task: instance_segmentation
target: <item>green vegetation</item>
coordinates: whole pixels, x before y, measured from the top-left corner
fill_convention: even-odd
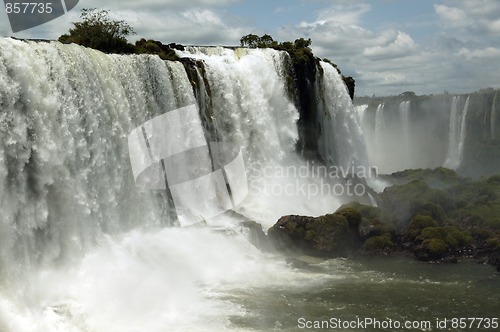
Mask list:
[[[268,231],[268,235],[279,250],[288,251],[297,251],[324,257],[333,257],[345,255],[356,250],[360,244],[357,225],[361,219],[361,215],[356,210],[352,209],[321,216],[316,218],[299,216],[287,216],[283,217]]]
[[[500,176],[494,176],[475,181],[458,176],[454,171],[442,168],[431,170],[408,170],[390,175],[385,179],[396,184],[387,188],[380,195],[380,206],[376,208],[353,204],[348,205],[359,211],[369,221],[370,231],[365,239],[364,250],[373,251],[390,248],[388,239],[393,239],[396,247],[409,249],[421,260],[433,260],[473,251],[486,254],[500,250]],[[396,230],[395,236],[389,237],[377,229],[377,224],[393,225]]]
[[[382,234],[384,235],[375,236],[368,238],[364,243],[362,247],[363,251],[379,252],[383,252],[390,251],[394,249],[395,245],[390,235],[388,234]]]
[[[311,39],[298,38],[293,42],[289,41],[281,42],[275,41],[270,35],[266,34],[260,36],[253,34],[249,34],[240,38],[240,47],[257,48],[272,48],[277,50],[286,51],[290,55],[297,78],[302,77],[306,78],[312,76],[303,76],[313,73],[314,75],[316,65],[319,59],[314,56],[310,47],[312,43]],[[355,80],[351,77],[346,77],[342,75],[342,77],[350,93],[351,99],[354,97]],[[323,61],[330,64],[341,74],[338,66],[328,59],[323,59]],[[299,92],[302,84],[299,80],[298,84]],[[314,64],[314,68],[310,67]]]
[[[158,41],[141,39],[135,43],[135,53],[140,54],[154,54],[158,55],[161,59],[174,61],[179,60],[179,58],[171,47],[167,45],[165,45]]]
[[[81,22],[72,22],[74,28],[70,29],[68,34],[61,35],[58,40],[63,43],[74,43],[101,51],[105,53],[130,54],[153,54],[157,55],[164,60],[179,60],[172,46],[173,45],[165,45],[158,41],[141,39],[133,45],[126,40],[128,36],[135,34],[134,30],[129,24],[122,20],[112,20],[109,16],[109,11],[92,8],[88,9],[84,8],[81,13]]]
[[[387,188],[379,196],[380,207],[367,206],[357,202],[352,202],[341,207],[333,214],[328,214],[317,218],[294,216],[283,217],[268,232],[272,240],[287,238],[288,242],[280,242],[286,246],[302,248],[308,253],[323,256],[334,256],[359,251],[364,254],[387,254],[394,251],[412,252],[418,260],[431,261],[438,260],[457,261],[457,257],[472,255],[481,260],[497,264],[494,258],[500,252],[500,176],[494,176],[476,181],[460,177],[455,172],[442,168],[432,170],[409,170],[390,175],[385,179],[397,183]]]
[[[134,46],[128,43],[127,38],[130,34],[135,34],[134,29],[129,24],[122,20],[114,20],[110,19],[108,10],[101,10],[94,8],[86,9],[81,10],[81,22],[72,22],[74,28],[69,30],[69,34],[65,34],[59,37],[59,41],[65,43],[74,43],[102,51],[106,53],[134,53]]]
[[[152,54],[157,55],[164,60],[180,60],[175,51],[176,47],[183,49],[181,45],[172,44],[166,45],[158,41],[142,39],[131,44],[126,40],[129,36],[135,34],[133,27],[123,20],[114,20],[110,18],[109,11],[93,8],[85,8],[81,10],[80,22],[72,22],[73,28],[66,34],[61,35],[58,40],[63,43],[74,43],[107,53],[130,54]],[[311,39],[298,38],[293,42],[277,42],[269,35],[258,36],[254,34],[248,34],[240,39],[240,46],[251,48],[272,48],[288,52],[294,69],[295,77],[288,78],[288,88],[292,95],[298,93],[307,93],[306,85],[308,78],[315,77],[316,70],[319,59],[315,58],[310,47],[312,43]],[[343,77],[347,86],[353,99],[355,80],[351,77]],[[309,104],[310,97],[299,96],[300,103]],[[326,58],[324,61],[329,63],[340,72],[337,66]]]
[[[407,234],[407,238],[411,241],[412,241],[418,238],[424,229],[432,228],[433,227],[437,227],[437,223],[436,222],[432,217],[428,216],[416,215],[411,220],[408,227]]]

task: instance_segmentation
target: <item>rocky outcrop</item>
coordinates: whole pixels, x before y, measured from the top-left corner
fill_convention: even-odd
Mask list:
[[[335,213],[317,217],[312,217],[292,215],[280,218],[276,224],[268,230],[268,235],[274,247],[280,251],[288,253],[301,253],[323,257],[333,257],[346,256],[358,250],[361,244],[361,239],[358,230],[359,225],[361,221],[361,215],[356,211],[352,209],[346,209]]]
[[[245,221],[240,223],[240,227],[246,231],[247,237],[250,243],[254,245],[257,248],[262,251],[271,251],[272,248],[268,238],[264,232],[261,225],[254,221]]]

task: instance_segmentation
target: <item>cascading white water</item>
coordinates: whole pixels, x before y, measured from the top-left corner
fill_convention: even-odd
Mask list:
[[[266,283],[280,275],[291,281],[298,275],[279,261],[271,260],[249,244],[233,217],[223,216],[211,222],[225,230],[162,228],[173,222],[165,192],[140,190],[135,185],[128,154],[127,137],[137,127],[163,113],[197,103],[205,120],[213,121],[218,138],[242,146],[249,174],[254,163],[276,167],[301,167],[306,163],[293,153],[298,133],[296,123],[299,113],[285,92],[288,54],[272,50],[255,50],[212,48],[190,48],[182,56],[204,60],[207,85],[197,67],[199,85],[196,95],[181,62],[165,62],[154,56],[130,56],[108,55],[79,46],[0,39],[0,274],[0,331],[151,331],[222,330],[228,325],[227,316],[246,314],[227,300],[227,292],[243,285]],[[238,210],[268,227],[281,215],[293,213],[316,215],[332,212],[338,204],[335,197],[284,197],[271,193],[263,196],[251,194]],[[344,162],[360,159],[356,144],[348,138],[359,131],[345,87],[333,67],[322,64],[325,74],[323,85],[328,114],[339,113],[341,107],[348,106],[347,126],[336,134],[332,121],[323,133],[344,140],[349,156]],[[290,182],[290,178],[274,179],[282,187]],[[298,179],[293,185],[315,181],[310,179]],[[208,112],[210,98],[213,115]]]
[[[318,122],[321,127],[321,133],[318,146],[319,151],[324,160],[330,165],[335,165],[347,168],[351,166],[368,166],[368,159],[366,153],[366,147],[363,133],[361,125],[354,107],[340,75],[335,67],[325,62],[320,62],[322,72],[317,73],[316,86],[316,94],[319,101],[318,106]]]
[[[384,103],[380,103],[377,107],[375,117],[375,127],[374,132],[375,138],[375,147],[377,150],[381,149],[383,144],[382,141],[382,136],[384,132],[385,128],[384,113],[384,108],[385,104]]]
[[[293,190],[285,192],[284,188],[300,187],[302,185],[313,185],[318,188],[320,184],[310,183],[319,180],[297,176],[283,176],[282,171],[292,169],[307,168],[311,166],[295,154],[295,144],[298,137],[297,123],[298,117],[298,110],[289,98],[285,89],[290,68],[288,54],[270,49],[259,50],[245,49],[230,49],[218,47],[190,47],[184,52],[177,52],[180,56],[198,59],[204,62],[206,78],[209,83],[216,130],[221,140],[242,145],[249,177],[250,195],[238,211],[269,228],[281,216],[287,214],[301,214],[318,215],[328,213],[332,206],[339,206],[336,198],[332,195],[319,196]]]
[[[73,45],[63,46],[57,43],[34,43],[1,39],[2,64],[0,76],[2,97],[1,132],[2,139],[0,168],[2,224],[8,237],[2,243],[2,265],[4,269],[17,264],[30,265],[33,261],[58,260],[82,251],[95,244],[96,235],[106,231],[111,233],[143,225],[159,225],[167,223],[161,201],[154,193],[138,193],[131,178],[126,138],[133,127],[153,116],[177,107],[194,102],[189,81],[182,65],[178,63],[166,63],[154,57],[110,56]],[[175,77],[175,85],[168,77]]]
[[[286,95],[285,89],[286,53],[269,49],[263,50],[238,49],[234,50],[220,47],[189,47],[186,52],[178,52],[181,56],[203,60],[205,64],[206,75],[209,82],[216,128],[221,140],[242,145],[247,161],[261,161],[282,160],[288,154],[294,151],[294,145],[298,137],[296,122],[298,118],[298,111]]]
[[[443,165],[445,167],[453,169],[458,169],[462,161],[465,142],[466,134],[466,120],[469,104],[470,96],[468,96],[464,105],[462,101],[462,96],[454,96],[452,102],[450,117],[449,138],[448,148],[445,161]]]
[[[358,105],[353,107],[356,115],[357,124],[360,129],[361,132],[363,132],[363,128],[365,120],[366,112],[368,108],[368,105]]]
[[[499,93],[495,93],[492,104],[491,111],[491,115],[490,119],[491,123],[490,130],[491,128],[491,139],[496,139],[496,122],[497,120],[496,115],[497,117],[496,110],[496,106],[497,94]]]
[[[401,123],[402,134],[404,147],[404,151],[403,155],[405,160],[409,162],[411,154],[410,147],[410,121],[409,117],[410,111],[410,101],[405,101],[400,103],[399,108]],[[405,168],[410,167],[409,163],[405,161]]]

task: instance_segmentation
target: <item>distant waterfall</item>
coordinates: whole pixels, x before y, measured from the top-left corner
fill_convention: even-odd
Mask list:
[[[456,169],[460,167],[462,161],[465,142],[466,134],[466,120],[469,104],[470,96],[468,96],[464,105],[461,96],[454,96],[452,102],[450,118],[449,135],[449,143],[446,158],[444,164],[446,168]]]
[[[377,149],[380,149],[382,146],[382,136],[385,129],[384,114],[384,109],[385,103],[380,103],[382,104],[379,104],[376,110],[375,119],[375,128],[374,132],[375,138],[375,144]]]
[[[405,101],[400,103],[399,108],[400,115],[401,119],[401,126],[403,134],[403,142],[405,151],[404,152],[405,159],[408,160],[411,154],[410,149],[410,121],[409,117],[410,109],[410,101]],[[404,167],[410,167],[409,163],[404,163],[407,165]]]
[[[399,108],[403,133],[405,137],[408,137],[409,131],[409,117],[410,105],[410,101],[405,101],[400,104]]]
[[[496,120],[497,122],[496,115],[497,117],[496,111],[496,107],[497,93],[495,93],[495,95],[493,99],[491,110],[491,119],[490,117],[491,125],[491,138],[492,140],[496,139]]]

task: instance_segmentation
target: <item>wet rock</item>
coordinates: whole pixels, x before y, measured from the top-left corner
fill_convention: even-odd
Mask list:
[[[261,225],[254,221],[245,221],[241,223],[240,222],[240,226],[247,231],[247,234],[249,242],[259,249],[263,251],[270,251],[272,248],[268,238],[264,232]]]
[[[359,249],[361,242],[358,232],[358,225],[362,217],[353,210],[344,211],[319,217],[312,217],[292,215],[280,218],[276,224],[268,230],[268,235],[272,243],[276,249],[289,253],[294,252],[300,252],[319,257],[331,257],[346,256]]]

